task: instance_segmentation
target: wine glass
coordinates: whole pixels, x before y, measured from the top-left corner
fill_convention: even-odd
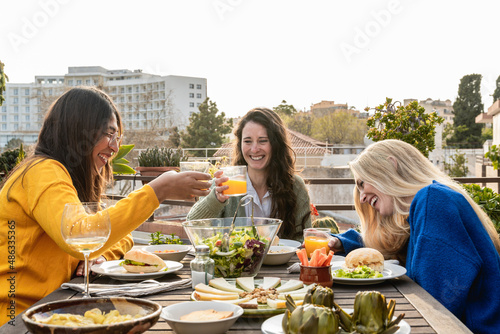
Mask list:
[[[85,290],[83,298],[89,298],[89,270],[88,265],[89,255],[93,252],[101,248],[106,242],[110,233],[110,221],[109,214],[106,210],[102,211],[104,207],[104,203],[94,202],[84,202],[82,203],[67,203],[64,208],[61,221],[61,231],[63,238],[70,248],[84,254],[85,263],[84,274]]]

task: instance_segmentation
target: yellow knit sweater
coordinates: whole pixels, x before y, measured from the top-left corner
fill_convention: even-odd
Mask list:
[[[65,203],[79,202],[77,192],[72,183],[71,177],[64,166],[55,160],[45,160],[34,164],[22,177],[21,170],[12,175],[0,191],[0,326],[11,320],[15,316],[71,279],[79,261],[83,259],[83,255],[70,249],[63,240],[60,230],[61,218]],[[91,254],[91,259],[102,255],[109,260],[118,259],[134,245],[130,232],[143,223],[160,204],[152,188],[146,185],[108,209],[112,227],[109,239],[103,248]]]

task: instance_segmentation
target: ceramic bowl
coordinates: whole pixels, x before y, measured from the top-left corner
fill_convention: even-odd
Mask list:
[[[280,265],[288,263],[290,260],[296,253],[297,248],[288,246],[271,246],[264,260],[263,265]]]
[[[202,301],[197,302],[186,302],[173,304],[163,308],[161,316],[177,334],[192,333],[215,334],[224,333],[228,331],[229,329],[243,313],[244,311],[240,306],[222,302]],[[233,315],[230,317],[225,319],[213,321],[201,321],[197,322],[185,321],[180,320],[180,317],[195,311],[209,310],[213,309],[217,311],[232,311]]]
[[[151,301],[143,299],[120,297],[114,297],[112,298],[96,298],[74,299],[52,302],[39,305],[29,308],[22,316],[23,321],[31,333],[49,333],[53,334],[64,333],[85,333],[100,334],[123,333],[143,333],[154,325],[157,321],[161,312],[161,305]],[[128,314],[134,316],[140,313],[141,317],[123,322],[113,324],[86,326],[88,327],[71,327],[56,325],[43,324],[35,321],[34,317],[47,317],[55,313],[66,313],[82,315],[87,311],[96,308],[107,313],[112,310],[118,310],[121,315]]]
[[[248,277],[253,277],[257,275],[261,267],[272,240],[276,235],[281,225],[282,221],[278,219],[253,217],[237,217],[234,222],[234,229],[231,233],[231,225],[233,218],[219,218],[201,219],[193,220],[182,223],[187,233],[191,243],[195,247],[202,244],[208,245],[210,249],[210,256],[217,264],[215,271],[215,276],[227,278]],[[229,244],[226,251],[224,240]],[[225,238],[229,233],[231,234],[231,238]]]
[[[151,245],[143,248],[144,250],[154,254],[165,260],[175,261],[180,262],[186,255],[190,251],[190,246],[186,245],[172,244],[163,244],[161,245]]]

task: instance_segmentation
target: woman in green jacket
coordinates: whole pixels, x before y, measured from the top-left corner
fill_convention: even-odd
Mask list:
[[[278,234],[281,238],[303,240],[303,229],[311,227],[310,206],[310,200],[308,191],[302,178],[295,173],[295,153],[291,147],[290,141],[287,130],[280,116],[268,108],[253,108],[240,121],[234,131],[236,139],[233,146],[232,165],[246,165],[248,169],[247,182],[247,188],[248,194],[254,196],[254,216],[261,217],[277,218],[283,221],[281,228]],[[228,180],[220,170],[214,174],[213,186],[209,195],[200,199],[192,208],[187,216],[188,220],[207,218],[234,217],[241,196],[230,197],[222,193],[229,187],[222,184]],[[239,207],[237,217],[249,217],[252,209],[249,205]]]

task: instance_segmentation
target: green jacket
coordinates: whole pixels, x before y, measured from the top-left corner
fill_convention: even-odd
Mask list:
[[[211,218],[218,218],[233,217],[237,208],[238,211],[237,217],[246,217],[245,207],[242,206],[238,207],[238,204],[242,196],[230,197],[226,202],[222,203],[216,198],[215,191],[215,185],[212,185],[212,189],[209,195],[200,198],[193,206],[187,216],[187,220]],[[303,240],[303,232],[301,224],[306,214],[308,217],[305,223],[305,228],[311,228],[310,205],[310,198],[307,189],[303,180],[300,176],[295,175],[295,181],[293,190],[297,198],[297,205],[295,211],[295,215],[296,219],[295,224],[296,229],[294,239],[301,241]]]

